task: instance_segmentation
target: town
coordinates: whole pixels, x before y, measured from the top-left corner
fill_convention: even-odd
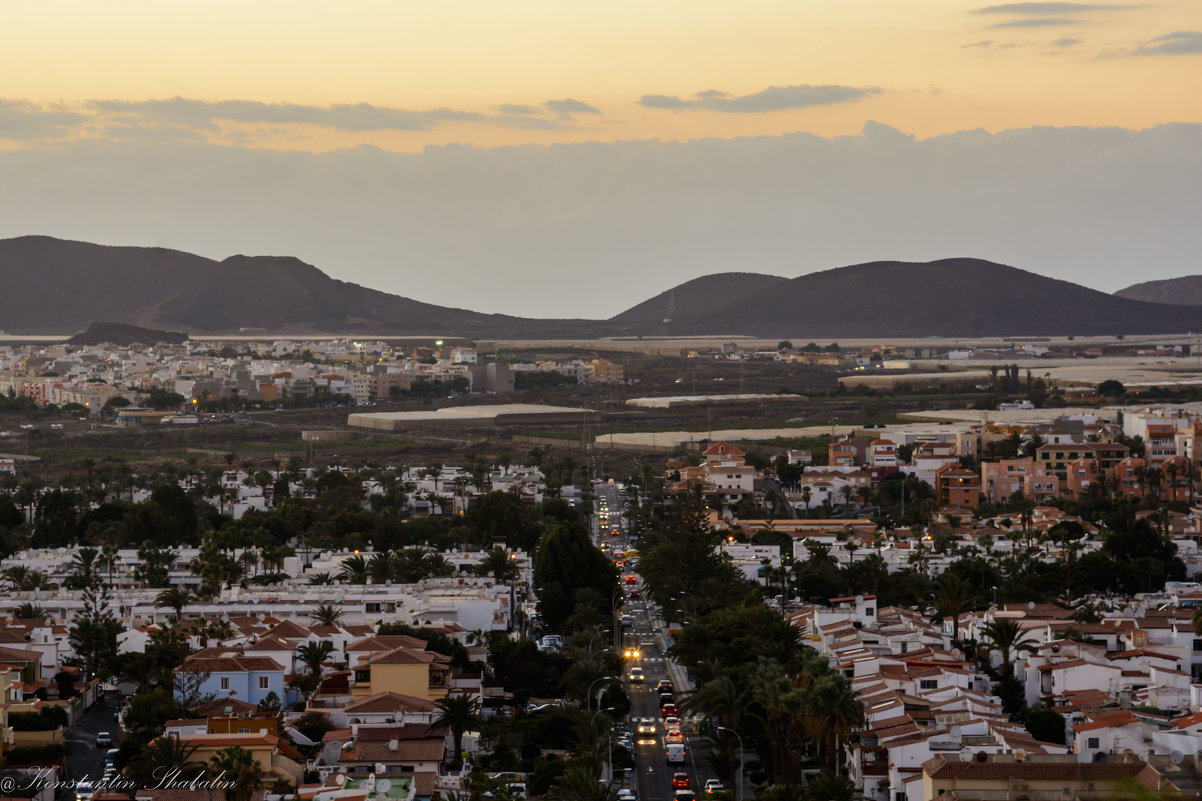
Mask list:
[[[1130,343],[998,349],[716,345],[684,347],[655,370],[622,354],[482,356],[483,346],[328,340],[158,345],[10,345],[0,351],[0,582],[0,722],[6,795],[49,800],[68,784],[78,800],[207,801],[216,787],[236,801],[558,797],[597,801],[863,798],[875,801],[1191,797],[1202,789],[1202,507],[1197,501],[1201,419],[1189,377],[1138,388],[1120,368],[1093,366],[1129,380],[1063,381],[1054,371],[1117,353],[1189,359],[1188,348]],[[136,437],[144,450],[105,457],[105,437]],[[809,422],[754,428],[802,409]],[[787,378],[809,393],[764,391]]]

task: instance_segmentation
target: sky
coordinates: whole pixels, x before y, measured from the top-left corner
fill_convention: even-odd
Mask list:
[[[682,281],[723,270],[788,276],[877,259],[986,258],[1108,291],[1140,281],[1202,272],[1198,209],[1202,208],[1202,2],[967,2],[960,0],[606,0],[280,1],[164,3],[159,0],[10,0],[0,32],[0,237],[43,234],[110,244],[166,246],[219,258],[238,253],[296,256],[341,279],[443,305],[543,317],[607,317]]]

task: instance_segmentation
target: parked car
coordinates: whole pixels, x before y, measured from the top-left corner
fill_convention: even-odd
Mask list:
[[[720,780],[714,778],[706,780],[704,788],[707,795],[711,795],[715,793],[724,791],[724,788]]]

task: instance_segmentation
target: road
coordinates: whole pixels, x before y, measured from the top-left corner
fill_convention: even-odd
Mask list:
[[[114,738],[113,748],[117,747],[117,725],[113,717],[118,710],[117,702],[113,693],[107,693],[106,697],[85,714],[74,728],[67,731],[68,755],[66,760],[68,775],[73,780],[82,780],[86,777],[93,781],[99,780],[103,774],[104,757],[108,748],[95,746],[96,735],[102,731],[111,732]]]
[[[669,765],[666,761],[665,729],[656,684],[665,679],[672,681],[678,705],[684,699],[683,692],[689,689],[686,672],[670,660],[664,652],[665,634],[663,623],[653,606],[642,600],[631,600],[625,610],[634,620],[634,626],[625,629],[622,646],[623,650],[636,646],[640,654],[639,658],[627,660],[625,674],[629,676],[629,668],[637,665],[643,668],[646,678],[644,683],[625,683],[631,702],[631,729],[636,732],[639,718],[650,718],[655,721],[656,733],[652,736],[635,734],[635,749],[637,794],[640,801],[669,801],[675,796],[671,778],[675,772],[688,773],[691,788],[699,800],[703,799],[705,780],[717,777],[707,761],[710,748],[708,738],[696,736],[688,722],[682,719],[686,759],[684,765]]]
[[[656,685],[661,679],[672,681],[678,703],[683,700],[683,692],[690,689],[686,672],[668,659],[666,626],[657,609],[645,598],[637,572],[628,567],[620,574],[625,600],[620,614],[632,618],[632,625],[622,627],[618,654],[636,647],[640,657],[625,659],[623,677],[631,703],[629,725],[634,743],[635,768],[635,790],[640,801],[672,801],[675,791],[672,785],[673,773],[688,773],[690,786],[699,801],[704,801],[704,782],[717,776],[707,762],[710,748],[707,738],[696,736],[687,722],[682,721],[686,758],[684,765],[669,765],[666,760],[665,730]],[[625,497],[617,484],[603,482],[595,486],[594,530],[597,545],[611,554],[629,550],[629,525],[623,513]],[[637,730],[639,719],[653,718],[656,731],[654,735],[638,735]],[[643,667],[645,681],[640,683],[629,682],[629,669],[635,666]],[[627,583],[628,576],[635,576],[635,583]]]

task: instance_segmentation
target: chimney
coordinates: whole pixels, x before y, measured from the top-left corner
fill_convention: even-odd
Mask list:
[[[399,740],[395,737],[389,740],[388,745],[389,750],[395,752],[399,750]]]

